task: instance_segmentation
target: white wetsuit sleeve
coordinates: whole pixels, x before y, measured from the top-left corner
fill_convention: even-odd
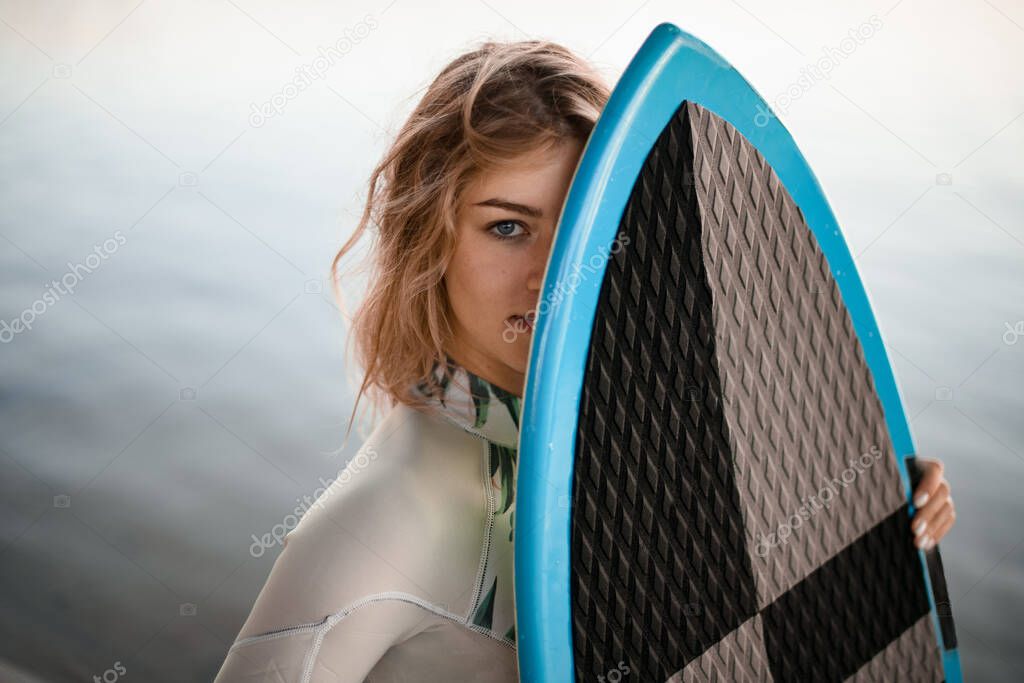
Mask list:
[[[285,545],[237,638],[229,652],[214,683],[352,683],[361,682],[391,647],[409,638],[430,625],[435,617],[420,601],[418,559],[424,555],[415,538],[410,539],[409,519],[396,518],[379,496],[358,490],[350,491],[323,509],[311,509],[297,527],[285,537]]]

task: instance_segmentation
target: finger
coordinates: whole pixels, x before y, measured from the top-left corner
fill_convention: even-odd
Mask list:
[[[953,507],[948,497],[940,505],[933,507],[931,503],[923,509],[914,518],[912,522],[912,529],[915,534],[915,545],[924,549],[941,538],[940,533],[945,533],[944,526],[953,513]],[[929,514],[924,516],[925,511]]]
[[[948,515],[944,515],[944,521],[937,526],[934,537],[930,535],[930,541],[926,549],[930,549],[940,542],[954,525],[955,519],[955,511],[951,510]]]
[[[950,499],[950,494],[948,482],[942,480],[936,490],[929,498],[927,504],[917,509],[914,514],[911,525],[913,532],[918,536],[926,532],[928,526],[932,526],[937,513],[947,504]]]
[[[949,509],[940,514],[928,531],[915,539],[915,546],[923,550],[929,550],[939,543],[948,532],[952,526],[955,520],[955,511]]]
[[[944,471],[944,465],[938,459],[918,458],[916,462],[926,471],[915,490],[913,500],[914,506],[920,508],[925,506],[930,498],[934,496],[935,492],[939,486],[943,479]]]

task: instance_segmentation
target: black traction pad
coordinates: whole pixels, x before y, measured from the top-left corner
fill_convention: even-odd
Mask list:
[[[578,419],[572,496],[571,551],[572,631],[576,681],[601,680],[627,664],[633,681],[770,680],[942,680],[942,668],[918,554],[912,543],[908,512],[882,409],[861,347],[827,262],[798,208],[760,153],[731,125],[696,104],[683,102],[655,143],[632,190],[618,229],[631,240],[609,258],[595,314]]]

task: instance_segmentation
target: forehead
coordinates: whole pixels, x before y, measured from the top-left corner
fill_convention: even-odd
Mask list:
[[[539,206],[561,201],[583,146],[577,142],[564,142],[554,147],[533,150],[505,161],[500,167],[479,170],[467,187],[463,203],[469,205],[496,197],[500,197]]]

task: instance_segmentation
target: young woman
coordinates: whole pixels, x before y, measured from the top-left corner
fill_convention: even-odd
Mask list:
[[[359,391],[392,406],[348,466],[286,537],[285,546],[216,679],[220,682],[517,681],[513,596],[514,489],[519,419],[533,318],[558,217],[577,162],[610,90],[592,66],[560,45],[540,40],[511,43],[488,42],[452,61],[432,83],[370,179],[367,204],[359,226],[335,259],[334,266],[373,222],[374,276],[352,327],[365,377]],[[937,542],[953,523],[952,503],[939,461],[921,459],[928,471],[917,492],[923,505],[914,520],[921,547]]]

